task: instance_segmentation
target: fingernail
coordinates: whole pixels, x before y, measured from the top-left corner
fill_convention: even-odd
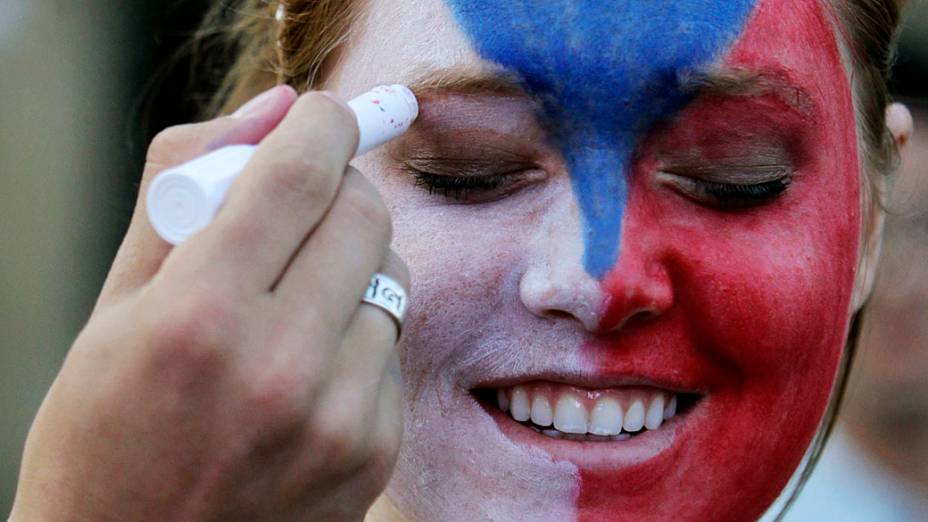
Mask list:
[[[270,103],[275,97],[280,86],[276,86],[260,94],[243,105],[232,115],[235,118],[245,118],[262,112]]]

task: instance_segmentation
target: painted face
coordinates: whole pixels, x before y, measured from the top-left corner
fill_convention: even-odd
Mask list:
[[[331,78],[330,87],[349,97],[375,84],[404,82],[420,89],[421,118],[403,139],[356,162],[377,184],[394,213],[394,246],[411,267],[413,305],[401,351],[406,392],[406,435],[389,494],[403,513],[413,520],[746,520],[764,513],[799,463],[823,415],[847,333],[860,237],[859,174],[851,96],[828,13],[821,2],[804,0],[610,2],[479,0],[371,0],[365,20]]]

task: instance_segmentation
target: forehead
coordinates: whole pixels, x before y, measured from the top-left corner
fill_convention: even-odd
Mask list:
[[[443,0],[368,0],[364,3],[364,12],[352,31],[346,53],[328,80],[329,87],[348,96],[361,93],[372,85],[387,83],[406,83],[429,72],[455,67],[469,67],[480,68],[485,62],[479,57]]]
[[[633,111],[647,103],[651,112],[663,112],[668,108],[654,105],[676,105],[681,94],[677,88],[688,73],[704,69],[723,53],[740,32],[755,0],[727,0],[707,9],[705,0],[616,0],[608,3],[585,0],[556,0],[535,3],[505,0],[445,0],[482,56],[518,73],[529,91],[541,95],[554,105],[568,105],[563,110],[590,112],[589,117],[595,117],[599,110],[587,111],[591,105],[582,99],[611,100],[615,105],[608,116],[627,127],[636,127],[635,122],[614,113]]]
[[[348,51],[329,77],[329,86],[349,96],[378,83],[411,82],[435,71],[451,68],[475,71],[494,69],[499,63],[520,75],[530,89],[576,91],[591,78],[597,78],[596,84],[576,93],[606,96],[619,90],[637,87],[636,92],[653,97],[677,75],[711,67],[735,41],[757,4],[774,1],[785,18],[814,16],[821,3],[816,0],[720,0],[712,3],[701,0],[615,0],[608,2],[589,0],[555,0],[543,2],[516,0],[359,0],[364,12],[353,28]],[[795,52],[815,52],[803,47],[797,38]],[[776,61],[778,49],[769,49],[769,56]]]
[[[702,89],[704,75],[719,77],[719,70],[755,73],[784,84],[810,102],[806,108],[810,114],[821,113],[829,105],[821,85],[828,84],[838,88],[847,82],[842,68],[829,61],[835,37],[818,0],[614,0],[607,2],[588,0],[424,0],[413,2],[373,0],[334,87],[349,96],[377,83],[412,82],[445,69],[502,69],[540,103],[539,119],[544,120],[565,162],[583,219],[584,265],[591,275],[602,277],[619,260],[624,212],[628,197],[627,172],[632,166],[636,150],[658,123],[672,120]]]

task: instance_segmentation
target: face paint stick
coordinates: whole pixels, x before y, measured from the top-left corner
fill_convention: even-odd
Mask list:
[[[160,173],[153,181],[146,195],[148,217],[157,233],[171,244],[178,244],[210,223],[221,206],[229,188],[256,150],[256,145],[235,145],[221,148],[191,161]],[[354,157],[365,153],[403,134],[418,116],[418,103],[411,91],[402,85],[378,86],[347,103],[356,115],[359,132],[359,142]]]

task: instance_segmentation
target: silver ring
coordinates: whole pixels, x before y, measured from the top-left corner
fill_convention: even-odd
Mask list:
[[[385,311],[391,318],[397,326],[397,340],[400,337],[407,304],[406,292],[398,282],[388,276],[376,272],[372,277],[368,288],[361,302],[375,306]]]

